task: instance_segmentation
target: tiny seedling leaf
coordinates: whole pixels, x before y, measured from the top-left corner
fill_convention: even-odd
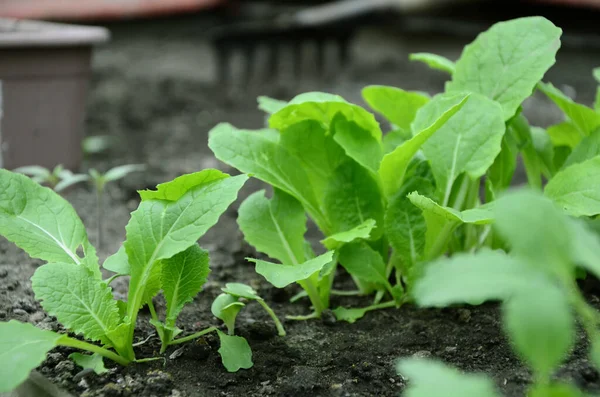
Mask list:
[[[414,61],[420,62],[424,63],[433,69],[442,71],[452,75],[454,74],[456,67],[454,62],[442,56],[436,54],[426,53],[413,53],[409,55],[409,60]]]
[[[144,171],[146,166],[142,164],[129,164],[127,165],[123,165],[115,167],[107,171],[104,175],[104,180],[107,182],[119,180],[125,177],[130,173]]]
[[[351,308],[339,307],[333,310],[332,310],[335,316],[338,321],[345,321],[349,323],[354,323],[358,320],[362,318],[369,310],[365,308]]]
[[[220,331],[217,331],[220,341],[220,347],[218,351],[221,356],[223,365],[224,365],[228,372],[236,372],[240,369],[248,369],[253,366],[251,349],[244,337],[228,335]]]
[[[428,97],[419,93],[406,91],[395,87],[381,86],[374,85],[366,87],[362,91],[362,95],[364,99],[371,108],[382,115],[395,126],[405,131],[410,131],[410,126],[416,115],[418,110],[429,101]]]
[[[108,372],[104,365],[103,357],[98,354],[90,354],[73,353],[68,356],[76,363],[76,364],[84,369],[89,369],[94,371],[98,375]]]
[[[241,309],[245,306],[243,302],[238,302],[237,298],[226,293],[222,293],[214,300],[211,306],[211,311],[214,316],[222,320],[228,328],[229,334],[233,335],[235,327],[235,322],[237,315]]]
[[[277,288],[283,288],[292,283],[304,280],[308,278],[315,273],[321,271],[321,269],[332,261],[333,257],[333,250],[328,252],[300,264],[294,265],[277,264],[252,258],[246,258],[247,260],[256,264],[256,272],[266,278],[266,280]]]
[[[226,293],[235,297],[243,298],[251,300],[260,300],[262,299],[253,288],[245,284],[239,283],[227,283],[225,287],[221,290]]]
[[[332,250],[337,249],[345,243],[349,243],[355,240],[360,239],[369,239],[371,232],[376,225],[376,221],[372,219],[368,219],[356,227],[355,227],[347,231],[337,233],[326,238],[320,241],[327,249]]]
[[[287,102],[279,100],[265,96],[259,96],[257,100],[258,102],[258,108],[263,111],[269,114],[273,114],[277,112],[286,106]]]

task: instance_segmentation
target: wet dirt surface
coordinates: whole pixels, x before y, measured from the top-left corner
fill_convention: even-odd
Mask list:
[[[256,128],[263,126],[265,116],[256,109],[255,96],[265,94],[287,99],[300,92],[317,89],[342,95],[349,101],[360,103],[360,89],[369,84],[386,84],[433,93],[441,91],[446,76],[405,60],[409,51],[434,51],[456,59],[459,51],[455,41],[424,37],[397,37],[380,31],[364,30],[352,44],[353,64],[334,79],[320,82],[310,78],[235,88],[214,85],[210,48],[201,38],[210,18],[128,25],[113,25],[113,43],[97,51],[87,124],[87,135],[112,135],[118,142],[107,156],[87,158],[84,167],[104,168],[125,163],[147,163],[148,169],[108,188],[105,243],[99,253],[101,260],[117,250],[124,237],[129,212],[138,206],[136,190],[150,187],[184,173],[215,167],[234,172],[216,161],[207,148],[207,132],[217,123],[225,120],[239,127]],[[216,335],[166,351],[165,360],[121,368],[107,362],[110,372],[101,376],[74,377],[80,370],[66,357],[73,351],[63,348],[54,350],[38,371],[76,396],[398,396],[406,383],[394,370],[395,359],[409,356],[436,357],[467,371],[482,371],[493,377],[506,396],[523,396],[530,374],[513,355],[502,332],[496,304],[438,310],[418,310],[409,304],[399,310],[373,311],[354,324],[336,323],[330,315],[321,320],[284,323],[289,336],[280,338],[265,312],[257,304],[249,303],[238,318],[237,333],[247,338],[253,350],[254,368],[228,374],[220,362]],[[266,283],[243,258],[256,253],[243,241],[235,223],[236,209],[243,197],[263,186],[257,181],[248,181],[236,203],[202,239],[200,244],[210,251],[212,272],[203,292],[181,314],[178,325],[187,334],[219,323],[210,313],[210,304],[226,282],[240,281],[254,286],[282,318],[287,314],[307,314],[307,302],[288,303],[297,289],[276,290]],[[55,320],[45,315],[33,296],[29,279],[41,262],[32,259],[11,244],[0,239],[0,319],[28,321],[44,329],[61,330]],[[565,48],[547,79],[589,104],[594,94],[590,68],[600,64],[600,54]],[[586,341],[581,339],[558,375],[591,391],[600,392],[600,377],[586,360]],[[82,185],[65,194],[88,227],[91,241],[95,240],[95,200],[93,192]],[[559,120],[561,115],[543,98],[537,96],[525,105],[526,113],[533,125],[544,126]],[[160,348],[158,338],[154,336],[137,349],[138,357],[154,357]],[[140,316],[137,340],[144,340],[153,332],[146,313]],[[370,298],[336,298],[331,306],[369,305]],[[115,282],[115,295],[126,292],[126,280]],[[343,274],[338,278],[341,289],[349,281]],[[164,307],[160,299],[156,301],[159,314]]]

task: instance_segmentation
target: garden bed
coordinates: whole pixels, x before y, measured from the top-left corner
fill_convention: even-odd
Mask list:
[[[418,309],[409,304],[398,310],[375,311],[353,324],[335,323],[333,315],[305,322],[285,322],[288,337],[278,337],[271,321],[257,304],[249,304],[238,320],[237,334],[246,337],[253,350],[254,368],[233,373],[226,372],[217,353],[218,341],[214,335],[167,351],[166,362],[158,361],[121,368],[109,363],[110,373],[100,376],[74,377],[80,370],[67,357],[71,351],[65,348],[54,349],[39,371],[74,395],[97,396],[396,396],[406,383],[396,373],[394,363],[397,358],[410,356],[437,357],[464,370],[488,372],[507,396],[522,396],[531,376],[513,354],[501,329],[498,306],[492,304],[439,310]],[[144,162],[150,166],[146,174],[130,177],[108,192],[105,247],[99,253],[101,260],[116,251],[123,239],[129,212],[137,206],[136,189],[150,187],[184,173],[215,166],[230,172],[234,171],[217,163],[206,146],[206,132],[218,122],[227,121],[241,127],[260,127],[264,120],[262,114],[255,109],[254,94],[226,98],[198,72],[198,46],[180,39],[189,35],[192,24],[182,27],[163,23],[155,28],[124,29],[121,37],[116,30],[114,48],[100,52],[97,59],[98,70],[89,111],[88,134],[103,134],[109,132],[122,142],[107,158],[89,159],[87,165],[104,169],[109,165]],[[293,287],[278,291],[269,285],[243,257],[257,255],[243,240],[235,222],[236,210],[241,200],[262,185],[255,181],[245,186],[237,201],[201,241],[211,254],[211,274],[203,292],[183,311],[178,324],[187,334],[217,323],[209,307],[226,282],[240,281],[254,286],[279,315],[308,313],[308,302],[288,303],[296,291]],[[48,317],[34,300],[29,279],[41,261],[33,260],[13,245],[0,240],[0,307],[4,318],[31,322],[43,328],[57,330],[59,324]],[[426,89],[433,93],[441,90],[443,77],[391,58],[356,65],[341,79],[321,90],[339,93],[351,101],[356,100],[362,87],[367,84],[384,83],[410,89]],[[559,375],[590,391],[600,391],[600,377],[586,359],[586,342],[581,338],[571,357],[561,370]],[[591,102],[593,95],[589,74],[592,66],[584,65],[575,53],[573,63],[551,72],[548,80],[573,86],[583,102]],[[84,221],[94,242],[94,193],[83,187],[76,187],[66,195]],[[528,115],[533,124],[544,125],[556,121],[559,116],[551,105],[540,99],[535,105],[536,113]],[[285,89],[266,87],[257,93],[289,98],[295,93],[313,89],[316,83],[308,81],[299,86]],[[136,58],[140,64],[152,57],[152,48],[165,48],[167,52],[152,70],[137,70],[130,62]],[[153,330],[148,322],[149,314],[144,312],[138,320],[139,330],[135,340],[146,340]],[[145,358],[159,352],[160,344],[156,335],[138,348]],[[338,298],[331,305],[367,306],[372,298]],[[339,289],[350,283],[350,277],[338,277]],[[124,284],[115,282],[116,295],[125,291]],[[157,41],[166,26],[170,36]],[[382,53],[393,52],[393,47],[380,49]],[[566,54],[557,63],[569,63]],[[164,305],[156,302],[160,312]]]

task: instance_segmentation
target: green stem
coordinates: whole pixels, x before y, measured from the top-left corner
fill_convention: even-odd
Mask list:
[[[304,315],[292,316],[288,315],[287,314],[286,319],[292,320],[301,321],[318,318],[320,317],[320,313],[317,313],[316,311],[308,315]]]
[[[600,319],[598,314],[585,300],[581,294],[575,282],[571,280],[570,284],[571,296],[571,300],[574,307],[589,338],[592,340],[598,333],[597,327]]]
[[[104,188],[104,184],[99,182],[96,187],[97,199],[97,245],[96,245],[98,249],[102,249],[103,237],[103,210],[104,202],[103,204]]]
[[[147,304],[152,318],[155,321],[159,321],[155,308],[151,299],[150,299]]]
[[[165,362],[166,362],[166,359],[163,357],[149,357],[151,358],[147,358],[139,359],[135,360],[135,363],[141,363],[157,361],[161,360]]]
[[[259,302],[259,303],[265,310],[270,316],[273,320],[275,324],[278,331],[278,335],[281,336],[286,336],[286,332],[282,324],[275,313],[274,312],[267,304],[263,299],[261,299],[257,301]]]
[[[331,290],[331,294],[333,295],[340,296],[359,296],[362,294],[360,290],[354,290],[350,291],[342,290]]]
[[[389,302],[385,302],[372,305],[362,308],[365,312],[382,309],[396,307],[399,305],[394,301],[387,301]]]
[[[125,276],[124,274],[116,274],[105,280],[103,281],[108,285],[109,285],[116,279],[120,277]]]
[[[206,329],[182,338],[175,339],[169,342],[169,345],[174,345],[184,343],[200,337],[214,331],[217,331],[217,327],[212,326]]]
[[[96,353],[113,361],[121,365],[126,366],[131,363],[132,360],[130,360],[104,348],[82,341],[67,336],[63,336],[63,337],[59,339],[58,344],[67,347],[71,347]]]
[[[427,261],[434,259],[438,257],[444,253],[448,243],[449,239],[457,224],[456,222],[448,221],[439,233],[435,242],[427,253],[425,257]]]
[[[393,267],[393,262],[391,257],[386,266],[385,274],[386,276],[386,280],[389,280]],[[379,304],[385,293],[385,290],[378,290],[374,299],[373,303],[374,305]],[[391,285],[387,284],[386,287],[390,293],[391,294],[392,289]]]
[[[324,309],[321,299],[321,297],[317,289],[311,279],[307,279],[299,282],[299,283],[303,289],[305,289],[313,306],[313,308],[317,314],[318,318]]]

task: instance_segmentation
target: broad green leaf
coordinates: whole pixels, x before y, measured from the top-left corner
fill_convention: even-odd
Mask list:
[[[50,262],[61,262],[79,264],[84,264],[99,278],[100,274],[95,250],[88,240],[85,228],[72,206],[63,198],[48,188],[42,187],[27,176],[0,169],[0,234],[27,252],[30,256]],[[83,248],[84,258],[80,257],[77,250]]]
[[[228,124],[218,124],[209,134],[209,146],[218,159],[273,186],[278,188],[293,196],[302,203],[322,229],[325,221],[319,218],[320,213],[319,206],[315,193],[308,175],[299,159],[276,142],[257,131],[238,130]]]
[[[252,258],[246,258],[247,260],[256,264],[256,272],[264,277],[270,283],[277,288],[283,288],[292,283],[304,280],[322,269],[323,267],[331,262],[333,258],[333,251],[329,251],[317,257],[300,264],[292,265],[278,264]]]
[[[494,24],[488,31],[480,34],[474,42],[466,46],[460,58],[456,63],[456,68],[451,82],[447,83],[446,88],[448,92],[469,91],[481,94],[499,103],[502,107],[505,121],[512,118],[523,101],[530,96],[536,85],[543,77],[546,72],[555,62],[555,56],[560,46],[560,38],[562,31],[551,22],[543,17],[527,17]]]
[[[544,191],[545,195],[551,199],[569,214],[576,217],[583,216],[592,216],[600,214],[600,155],[593,158],[566,168],[556,174],[547,184]]]
[[[450,258],[441,258],[426,265],[422,276],[416,280],[412,293],[417,304],[424,307],[442,307],[459,303],[480,303],[490,300],[503,300],[508,298],[518,291],[533,288],[540,276],[537,272],[526,264],[499,251],[484,250],[474,254],[459,253],[454,255]]]
[[[343,245],[344,243],[348,243],[358,239],[369,239],[371,233],[373,229],[376,225],[376,221],[372,219],[368,219],[362,223],[354,228],[347,231],[337,233],[326,238],[320,241],[324,246],[331,250],[337,249]]]
[[[360,106],[348,103],[340,96],[316,92],[301,94],[292,99],[287,105],[271,116],[269,123],[270,127],[282,131],[286,129],[290,126],[304,120],[314,120],[320,122],[328,130],[336,113],[341,113],[348,121],[353,121],[363,129],[368,131],[379,141],[381,141],[381,131],[379,125],[372,114]]]
[[[564,293],[551,283],[535,289],[523,290],[509,299],[503,306],[504,325],[513,345],[522,358],[537,374],[542,379],[547,379],[566,357],[575,340],[575,333],[574,320],[568,300]]]
[[[253,366],[251,349],[244,337],[227,335],[221,331],[217,331],[220,341],[220,347],[218,351],[221,356],[223,365],[224,365],[228,372],[236,372],[240,369],[248,369]]]
[[[405,178],[406,171],[411,161],[426,141],[432,137],[434,133],[444,126],[465,104],[469,97],[465,95],[439,95],[421,109],[417,116],[418,123],[413,124],[414,136],[383,157],[380,167],[379,172],[385,194],[389,197],[395,194],[403,183]],[[422,115],[421,120],[419,120],[419,115]]]
[[[419,93],[406,91],[393,87],[373,85],[366,87],[362,90],[362,95],[364,99],[371,108],[382,115],[395,126],[405,131],[410,131],[410,126],[416,115],[418,110],[429,101],[428,97]]]
[[[131,275],[128,299],[128,312],[130,316],[137,311],[144,301],[148,281],[155,275],[162,259],[167,259],[189,248],[211,227],[215,224],[221,215],[237,197],[237,193],[248,178],[244,174],[233,177],[225,178],[207,183],[202,183],[188,190],[176,201],[153,199],[142,200],[137,210],[131,214],[131,218],[126,228],[127,239],[124,243],[131,269]]]
[[[222,293],[214,300],[211,306],[211,311],[214,316],[222,320],[227,327],[230,334],[234,333],[236,318],[239,312],[246,304],[237,301],[239,300],[235,297],[226,293]]]
[[[394,151],[398,147],[412,137],[412,133],[409,131],[405,131],[397,129],[388,132],[383,138],[382,143],[383,147],[384,155],[386,155]]]
[[[89,369],[94,371],[98,375],[108,372],[104,365],[103,357],[98,354],[90,354],[72,353],[68,356],[79,366],[85,369]]]
[[[258,108],[263,111],[269,114],[273,114],[277,112],[287,105],[286,101],[279,100],[265,96],[259,96],[257,99],[259,105]]]
[[[109,170],[105,173],[103,177],[106,182],[115,181],[123,178],[131,173],[136,172],[144,171],[146,167],[142,164],[129,164],[115,167]]]
[[[540,193],[524,189],[507,194],[496,201],[493,210],[495,219],[494,227],[499,234],[509,245],[514,253],[524,259],[528,259],[531,265],[553,274],[563,275],[571,273],[570,262],[571,242],[565,236],[565,232],[569,227],[568,219],[551,201]]]
[[[501,107],[496,103],[485,97],[472,93],[463,107],[423,144],[423,151],[429,161],[438,186],[439,195],[443,198],[442,204],[446,205],[450,195],[454,181],[461,173],[466,172],[472,180],[481,177],[493,163],[501,148],[501,143],[505,130]],[[413,130],[418,131],[428,126],[441,117],[446,110],[437,106],[425,106],[419,113],[413,125]]]
[[[586,397],[586,395],[584,394],[574,386],[569,384],[555,383],[550,385],[534,385],[532,389],[528,391],[527,396],[530,397]]]
[[[368,308],[351,308],[339,307],[333,310],[332,310],[335,316],[338,321],[345,321],[349,323],[355,323],[359,319],[363,317],[368,312]]]
[[[410,201],[424,212],[428,212],[436,216],[455,222],[480,225],[489,224],[494,221],[494,216],[492,211],[485,207],[475,208],[463,211],[458,211],[450,207],[441,206],[429,198],[416,192],[413,192],[408,195]]]
[[[561,123],[551,126],[547,128],[547,132],[550,137],[551,141],[554,146],[566,146],[570,148],[575,148],[581,141],[583,137],[577,128],[571,121],[566,121]]]
[[[278,189],[274,189],[273,198],[270,200],[266,198],[263,191],[256,192],[247,198],[241,205],[238,211],[238,217],[237,221],[246,241],[258,250],[279,261],[285,265],[295,265],[304,261],[304,235],[306,231],[306,216],[301,204],[293,197]]]
[[[365,241],[358,241],[342,246],[339,251],[339,263],[352,275],[356,277],[360,280],[369,283],[374,283],[379,285],[389,287],[389,282],[386,276],[386,267],[383,259],[379,253],[374,250]]]
[[[125,248],[122,244],[118,251],[114,254],[108,257],[103,263],[103,268],[118,274],[126,275],[130,275],[130,267],[129,262]]]
[[[582,139],[580,143],[576,146],[574,148],[570,155],[567,158],[562,168],[566,168],[574,164],[578,164],[593,158],[600,155],[600,128],[598,128],[588,136]]]
[[[176,320],[184,305],[192,301],[195,296],[201,291],[203,285],[206,283],[209,272],[209,257],[208,252],[202,249],[197,245],[192,245],[191,247],[182,252],[162,261],[162,287],[166,302],[166,326],[174,326]]]
[[[383,232],[383,224],[384,208],[383,199],[377,182],[369,171],[353,161],[349,160],[337,168],[325,192],[324,203],[324,209],[331,224],[333,233],[348,231],[360,225],[368,219],[375,219],[377,227],[370,232],[373,239],[378,239]]]
[[[222,291],[230,295],[251,300],[260,300],[262,299],[253,288],[245,284],[239,283],[227,283],[224,289],[222,287]]]
[[[403,395],[405,397],[498,397],[502,396],[496,390],[493,381],[482,374],[464,374],[455,369],[436,361],[424,359],[416,359],[402,359],[397,364],[397,372],[409,381],[409,385]]]
[[[341,115],[336,115],[332,123],[332,128],[334,139],[345,151],[348,156],[356,161],[361,165],[376,174],[383,156],[383,149],[380,139],[379,141],[371,135],[369,131],[363,129],[353,121],[349,121]]]
[[[171,201],[175,201],[182,197],[189,190],[202,185],[207,185],[212,182],[221,180],[229,177],[229,175],[215,169],[208,169],[194,173],[182,175],[169,182],[158,184],[155,190],[144,190],[138,191],[142,200],[150,200],[154,199]]]
[[[8,322],[0,322],[0,358],[3,368],[0,374],[0,393],[10,392],[27,379],[31,371],[40,365],[46,359],[46,354],[53,348],[58,345],[59,341],[64,336],[53,332],[39,329],[30,324],[12,320]]]
[[[453,76],[456,66],[454,62],[442,56],[436,54],[428,53],[413,53],[408,56],[411,61],[416,61],[424,63],[433,69],[443,71]]]
[[[111,289],[103,282],[94,277],[91,271],[87,268],[70,263],[49,263],[38,268],[32,278],[32,287],[35,293],[36,299],[40,300],[43,307],[47,313],[57,318],[59,322],[76,334],[83,334],[88,340],[99,340],[106,344],[111,343],[106,334],[117,327],[120,322],[119,312],[116,301],[113,297]]]
[[[550,83],[539,83],[538,88],[545,94],[562,110],[569,120],[578,130],[580,138],[582,138],[588,135],[597,128],[600,127],[600,113],[595,112],[594,110],[586,106],[573,101]]]

